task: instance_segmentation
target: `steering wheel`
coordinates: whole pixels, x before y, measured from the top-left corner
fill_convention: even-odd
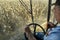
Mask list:
[[[45,35],[46,32],[45,31],[43,27],[36,23],[32,23],[26,26],[29,27],[32,25],[33,25],[34,29],[34,30],[33,34],[36,39],[38,40],[42,40],[42,39],[37,37],[36,34],[36,27],[39,26],[42,30],[44,32],[41,32]],[[25,39],[28,40],[27,36],[26,38],[26,33],[24,33]]]

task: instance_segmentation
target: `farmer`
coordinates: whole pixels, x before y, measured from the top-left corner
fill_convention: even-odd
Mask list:
[[[60,24],[59,26],[60,22],[60,0],[56,0],[56,2],[52,5],[54,5],[53,12],[54,12],[54,16],[57,22],[58,22],[57,26],[53,26],[55,25],[52,23],[49,24],[50,23],[47,23],[51,26],[51,31],[50,28],[47,36],[45,34],[44,36],[44,40],[60,40]],[[28,40],[37,40],[32,34],[28,26],[27,28],[26,26],[25,31],[26,35],[28,38]]]

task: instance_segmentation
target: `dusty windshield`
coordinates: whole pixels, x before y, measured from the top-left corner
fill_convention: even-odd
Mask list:
[[[32,21],[32,20],[30,12],[31,11],[30,8],[30,0],[0,0],[0,40],[24,40],[24,36],[23,32],[24,34],[24,29],[26,26],[27,25],[33,22]],[[32,0],[32,6],[33,12],[32,10],[33,13],[34,23],[36,23],[40,25],[45,29],[46,28],[44,24],[47,22],[47,18],[48,4],[48,0],[42,0],[44,1],[40,0]],[[53,13],[51,16],[51,22],[53,19],[53,15],[52,17]],[[37,28],[37,31],[43,31],[39,29],[41,28]],[[54,2],[54,1],[53,0],[53,2]]]

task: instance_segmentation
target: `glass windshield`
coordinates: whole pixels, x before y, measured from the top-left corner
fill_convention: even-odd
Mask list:
[[[27,25],[33,22],[32,21],[32,20],[30,12],[31,12],[30,5],[30,0],[0,0],[0,40],[24,40],[24,29],[26,26]],[[40,25],[45,29],[46,29],[45,25],[47,21],[47,15],[48,11],[47,13],[48,9],[48,0],[32,0],[32,7],[33,11],[32,9],[34,19],[34,23],[36,23]],[[53,14],[52,13],[54,12],[51,12],[51,17],[50,15],[51,19],[49,20],[53,21]],[[41,32],[42,31],[38,26],[37,28],[37,32]],[[54,1],[56,0],[52,1],[52,4]],[[33,30],[32,26],[31,29]],[[52,9],[53,9],[53,8],[52,7]]]

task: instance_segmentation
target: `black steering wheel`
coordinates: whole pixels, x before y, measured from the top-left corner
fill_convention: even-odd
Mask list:
[[[42,40],[42,39],[37,37],[36,34],[36,27],[38,26],[42,29],[44,36],[46,32],[45,31],[43,27],[36,23],[32,23],[26,26],[29,27],[32,25],[33,25],[34,29],[34,34],[33,32],[34,37],[38,40]],[[24,33],[25,39],[28,40],[27,36],[26,38],[26,33]]]

